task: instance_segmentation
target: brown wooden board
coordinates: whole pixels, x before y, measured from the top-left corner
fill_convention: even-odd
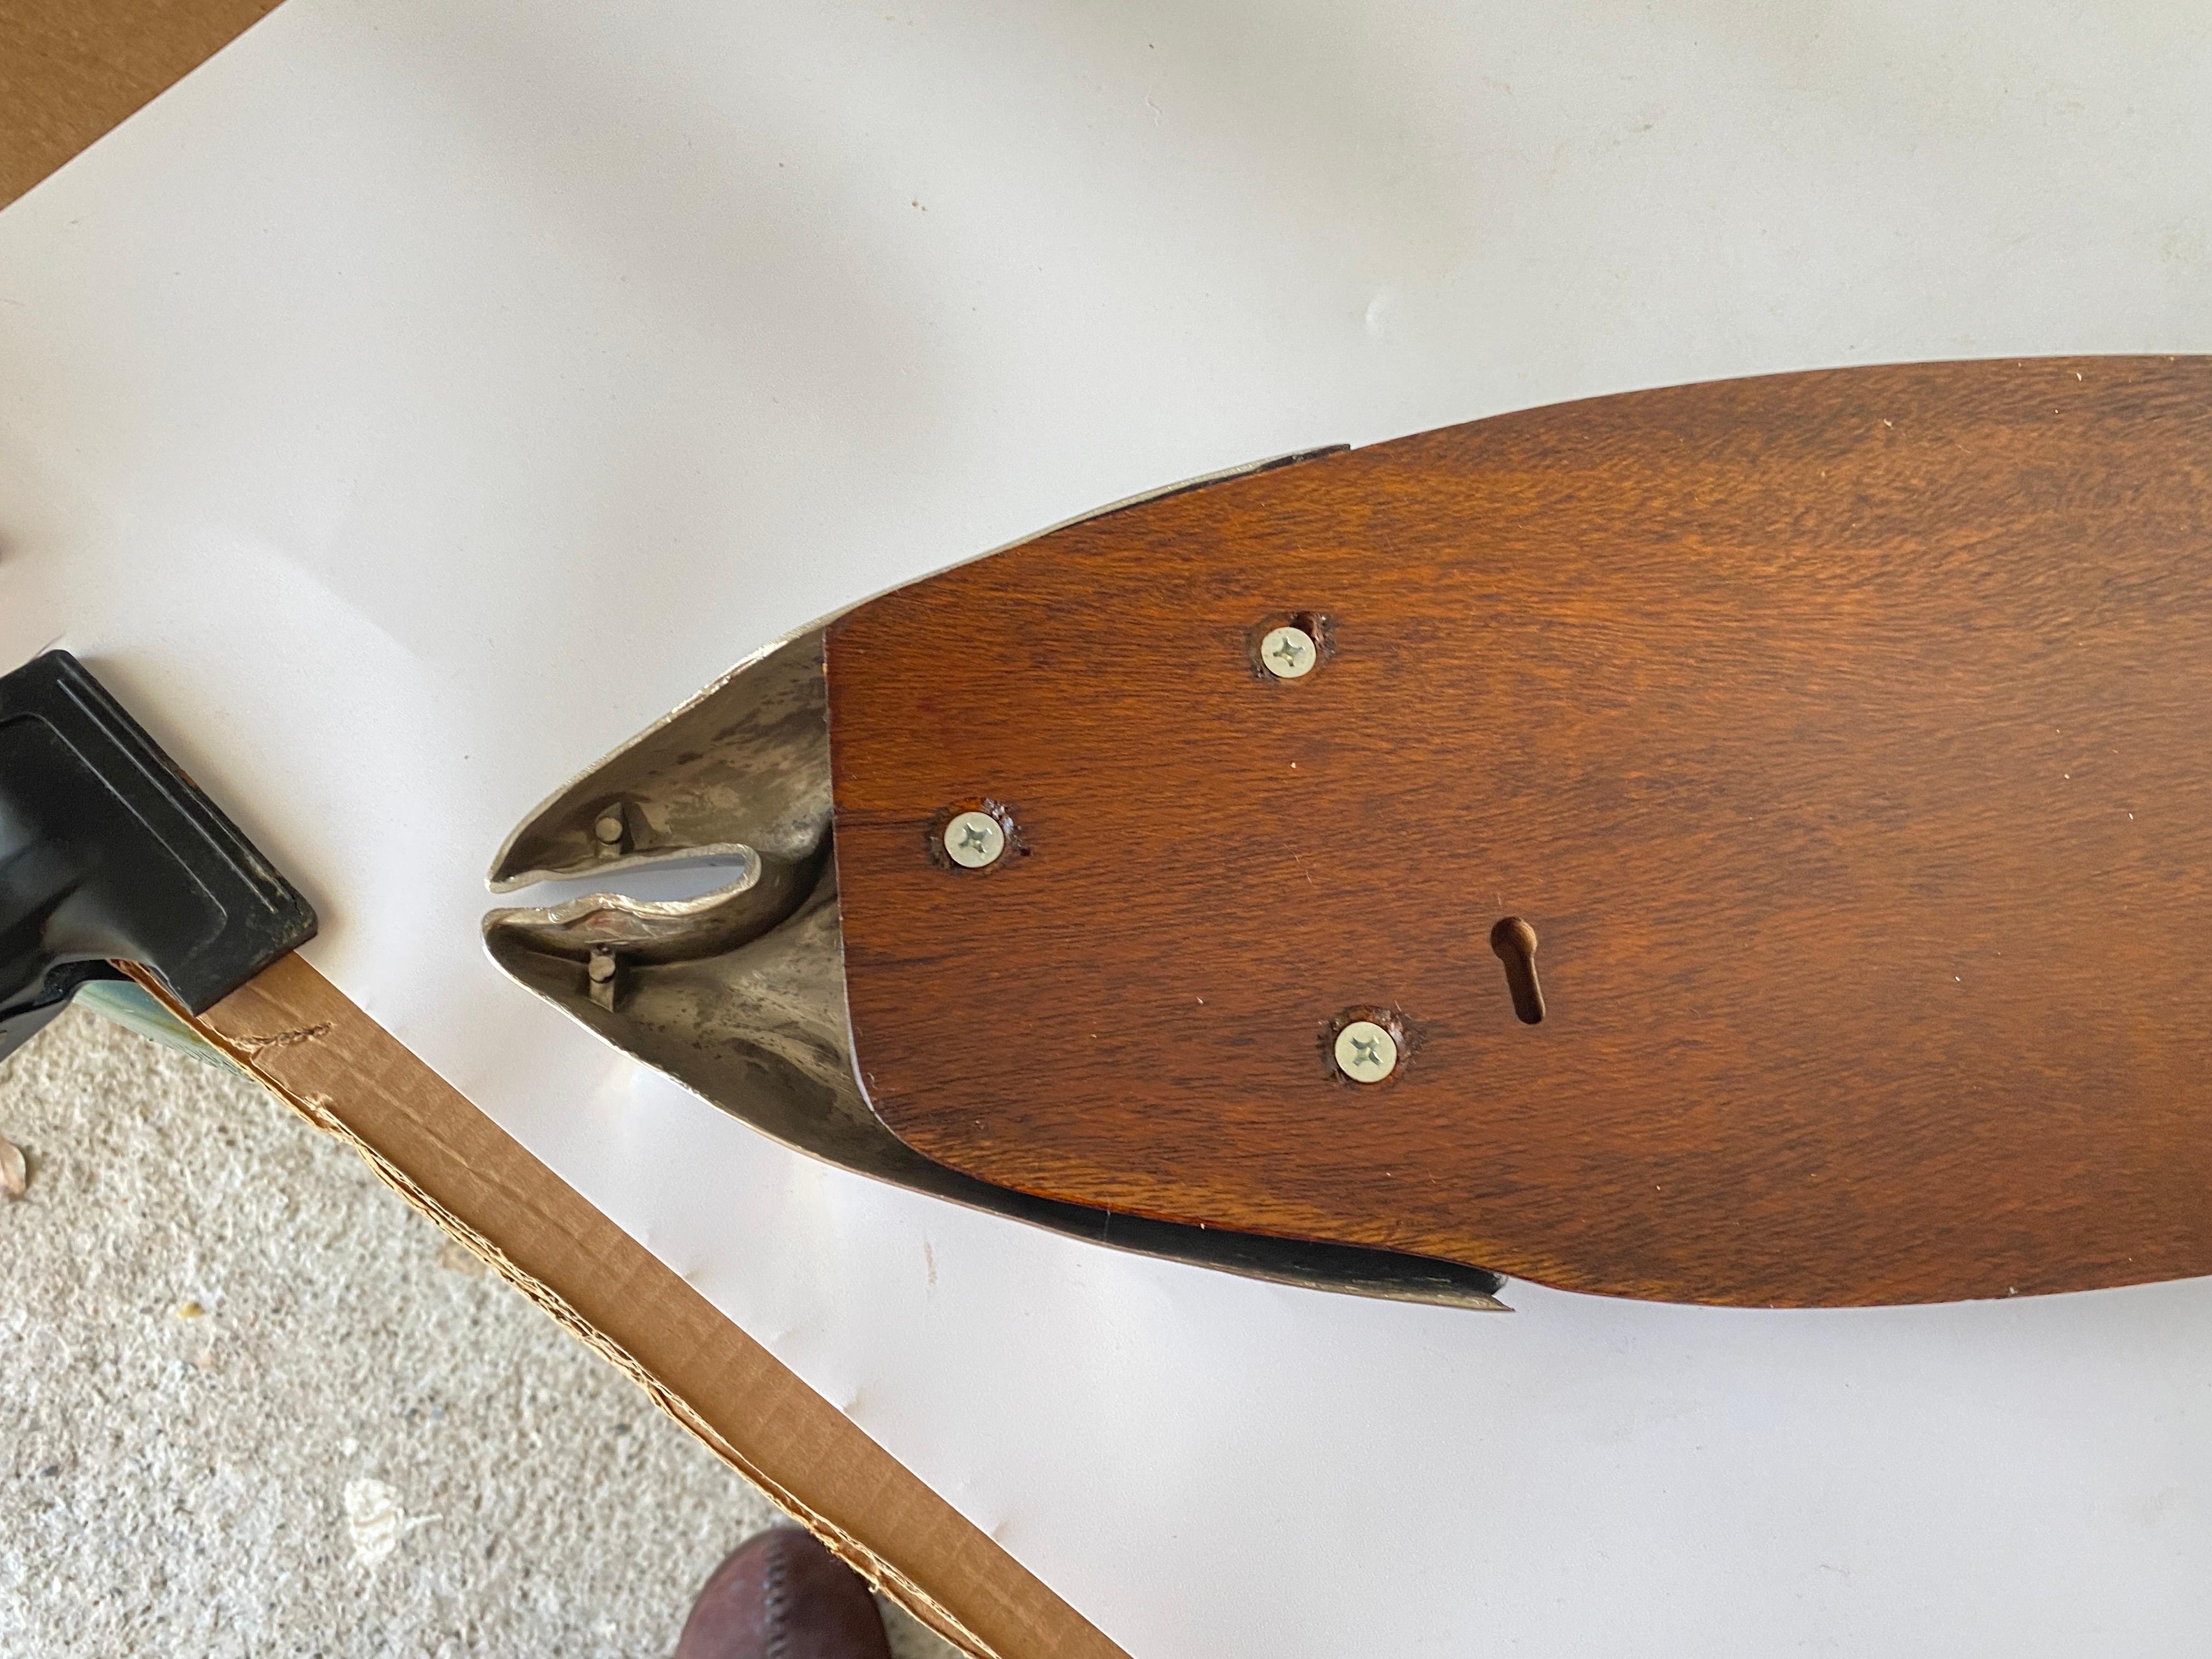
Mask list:
[[[1024,1191],[1176,1219],[1428,1253],[1574,1289],[1711,1304],[1832,1304],[2000,1297],[2212,1273],[2212,359],[2094,358],[1844,369],[1642,392],[1488,419],[1215,485],[1097,518],[875,599],[838,623],[829,644],[838,855],[854,1038],[864,1085],[887,1124],[929,1157]],[[1327,1058],[1334,1023],[1359,1010],[1401,1024],[1407,1054],[1389,1081],[1352,1084]],[[1010,815],[1018,849],[981,872],[952,867],[932,841],[947,811],[990,801]],[[1304,679],[1278,682],[1255,664],[1257,632],[1291,616],[1310,619],[1327,655]],[[1544,1018],[1518,1009],[1492,931],[1510,916],[1534,928]]]

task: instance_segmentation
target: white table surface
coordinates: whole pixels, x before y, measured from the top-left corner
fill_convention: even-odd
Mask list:
[[[1573,395],[1821,364],[1979,355],[2212,349],[2212,27],[2197,5],[1570,3],[1166,4],[297,0],[0,216],[0,665],[58,641],[77,651],[316,901],[325,927],[308,955],[343,990],[1140,1659],[1380,1655],[2176,1654],[2212,1642],[2212,1281],[1998,1304],[1814,1314],[1681,1310],[1508,1288],[1510,1317],[1337,1299],[1123,1257],[873,1186],[794,1158],[603,1047],[493,969],[477,943],[485,866],[509,828],[552,788],[766,640],[852,600],[1122,495],[1269,453],[1383,437]]]

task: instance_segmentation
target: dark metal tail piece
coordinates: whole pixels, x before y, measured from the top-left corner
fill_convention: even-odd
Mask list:
[[[149,969],[187,1011],[198,1012],[313,936],[317,926],[313,908],[70,653],[55,649],[0,679],[0,1060],[57,1014],[82,983],[120,976],[113,963],[131,962]]]

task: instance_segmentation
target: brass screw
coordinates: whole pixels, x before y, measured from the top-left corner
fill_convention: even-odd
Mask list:
[[[1284,624],[1271,629],[1261,640],[1259,657],[1268,672],[1279,679],[1292,679],[1304,677],[1315,667],[1319,655],[1314,637],[1301,628]]]
[[[1004,827],[994,816],[979,811],[967,811],[956,815],[945,826],[942,841],[947,855],[957,865],[970,869],[981,868],[994,863],[1005,851],[1006,839]]]
[[[1399,1055],[1397,1042],[1387,1029],[1370,1020],[1355,1020],[1347,1024],[1336,1036],[1334,1049],[1334,1060],[1342,1074],[1361,1084],[1377,1084],[1390,1076],[1397,1066]]]

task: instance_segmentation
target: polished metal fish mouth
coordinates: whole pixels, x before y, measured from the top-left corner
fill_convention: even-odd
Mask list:
[[[548,882],[607,882],[607,890],[544,906],[494,908],[482,924],[488,953],[505,972],[608,1042],[780,1143],[851,1172],[1109,1248],[1304,1288],[1474,1309],[1499,1310],[1500,1276],[1474,1267],[1389,1250],[1185,1224],[1034,1196],[958,1173],[910,1149],[878,1118],[854,1069],[833,841],[830,754],[822,623],[769,646],[556,793],[511,835],[488,876],[495,892]],[[690,899],[641,901],[613,890],[618,880],[683,861],[726,864],[732,878]]]

